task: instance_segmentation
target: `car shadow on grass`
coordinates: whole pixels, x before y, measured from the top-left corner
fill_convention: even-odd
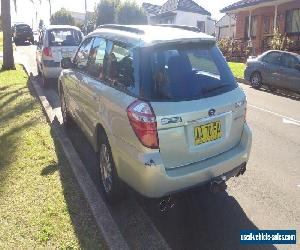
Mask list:
[[[58,164],[51,164],[43,169],[41,173],[43,175],[48,175],[54,172],[59,171],[61,181],[63,189],[63,192],[67,206],[68,212],[70,216],[75,233],[80,244],[80,248],[85,249],[104,249],[104,241],[99,231],[92,215],[92,213],[86,201],[75,177],[64,155],[61,145],[57,139],[54,130],[54,127],[52,123],[51,128],[51,135],[53,139],[58,160]],[[55,125],[56,127],[55,129],[64,129],[59,125]]]

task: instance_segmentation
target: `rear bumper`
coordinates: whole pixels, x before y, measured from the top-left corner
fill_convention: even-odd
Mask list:
[[[247,163],[250,153],[252,141],[252,134],[250,129],[247,124],[244,124],[244,129],[240,143],[234,148],[226,152],[206,160],[186,166],[173,169],[168,169],[166,170],[162,162],[159,152],[142,154],[135,151],[131,147],[131,152],[125,149],[127,146],[119,142],[117,148],[112,150],[117,149],[117,153],[114,156],[119,176],[123,180],[141,194],[148,197],[157,198],[186,189],[188,189],[199,185],[203,185],[220,176],[226,175],[227,179],[236,175],[239,171],[239,169]],[[137,158],[133,156],[137,154]]]
[[[46,78],[57,78],[59,77],[62,70],[61,66],[60,68],[60,63],[54,63],[56,62],[50,63],[49,62],[44,60],[42,64],[42,69],[43,73]]]

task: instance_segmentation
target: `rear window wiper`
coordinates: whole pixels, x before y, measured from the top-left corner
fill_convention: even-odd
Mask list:
[[[204,94],[207,94],[223,88],[225,87],[229,87],[231,85],[229,84],[222,84],[224,85],[220,85],[216,87],[204,90],[204,92],[203,90]]]

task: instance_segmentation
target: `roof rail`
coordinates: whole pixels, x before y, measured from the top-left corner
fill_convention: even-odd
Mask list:
[[[176,28],[181,29],[194,32],[199,33],[201,32],[200,29],[194,26],[179,25],[173,24],[154,24],[156,25],[152,25],[155,26],[165,27]]]
[[[137,28],[124,25],[108,24],[104,24],[106,25],[101,25],[97,27],[99,28],[112,29],[117,30],[124,31],[132,33],[140,34],[144,34],[146,33],[142,30]]]

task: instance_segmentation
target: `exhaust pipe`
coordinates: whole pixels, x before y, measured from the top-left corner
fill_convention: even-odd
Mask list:
[[[159,204],[159,209],[162,213],[167,212],[171,209],[175,207],[175,200],[170,196],[172,195],[170,195],[166,197],[161,200]]]
[[[227,188],[226,180],[226,176],[222,176],[220,180],[213,180],[210,184],[210,192],[214,194],[218,193],[219,192],[224,192]]]

